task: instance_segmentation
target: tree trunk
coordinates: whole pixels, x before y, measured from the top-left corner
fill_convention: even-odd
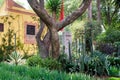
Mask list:
[[[43,40],[40,39],[42,32],[45,26],[45,25],[41,20],[41,24],[40,29],[37,34],[36,37],[36,39],[39,51],[40,57],[45,58],[47,58],[49,56],[49,52],[50,40],[50,33],[48,32]]]
[[[52,12],[52,16],[56,22],[56,12]]]
[[[88,18],[90,22],[92,19],[92,2],[91,2],[88,8]]]
[[[47,33],[43,40],[41,40],[41,35],[43,31],[43,30],[45,27],[45,25],[43,21],[41,19],[40,21],[40,28],[36,36],[36,41],[37,43],[40,56],[40,57],[45,58],[49,57],[49,53],[50,41],[50,32]],[[40,0],[40,7],[44,9],[44,0]]]
[[[60,46],[59,41],[59,37],[58,32],[56,28],[52,27],[50,30],[50,39],[51,43],[52,57],[54,58],[58,58],[59,54],[59,50]]]
[[[98,10],[97,15],[97,19],[99,23],[101,22],[101,18],[100,7],[100,0],[97,0],[97,8]]]

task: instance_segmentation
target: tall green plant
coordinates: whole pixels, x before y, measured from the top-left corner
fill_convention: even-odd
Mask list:
[[[61,0],[46,0],[46,7],[52,14],[52,15],[54,18],[55,20],[57,17],[57,13],[58,15],[61,7]]]

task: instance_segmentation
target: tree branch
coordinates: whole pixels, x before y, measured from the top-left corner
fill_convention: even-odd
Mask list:
[[[46,25],[53,25],[53,21],[54,19],[48,14],[46,10],[41,7],[40,4],[41,0],[39,0],[39,3],[38,0],[27,0],[30,5],[35,12],[41,19]]]
[[[83,2],[79,8],[68,16],[63,20],[62,21],[57,23],[57,29],[58,31],[65,27],[66,26],[73,22],[84,13],[89,6],[92,0],[83,0]]]

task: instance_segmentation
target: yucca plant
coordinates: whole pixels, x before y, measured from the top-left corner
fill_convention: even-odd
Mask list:
[[[60,10],[61,6],[61,0],[46,0],[46,7],[52,14],[52,15],[56,21],[56,19],[57,15]]]
[[[7,60],[12,64],[13,64],[17,65],[22,62],[22,58],[24,57],[17,52],[16,51],[12,52],[9,56],[10,59]]]

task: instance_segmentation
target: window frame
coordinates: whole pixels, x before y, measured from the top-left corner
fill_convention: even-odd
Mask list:
[[[4,32],[4,23],[0,23],[0,32]],[[2,28],[1,29],[1,27],[2,27]]]
[[[36,30],[35,27],[36,29],[35,25],[27,24],[26,27],[26,35],[29,35],[34,36],[36,34]],[[34,31],[30,31],[33,29],[34,29]],[[28,31],[28,29],[29,29],[29,30]]]

